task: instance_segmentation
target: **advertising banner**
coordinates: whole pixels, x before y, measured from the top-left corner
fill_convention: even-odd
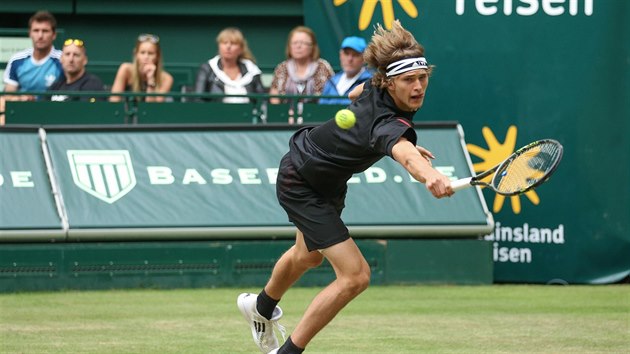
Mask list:
[[[554,138],[565,146],[564,160],[549,183],[524,195],[506,198],[484,190],[484,195],[496,221],[495,230],[485,237],[492,244],[495,264],[495,282],[604,283],[620,281],[630,275],[630,192],[626,182],[630,177],[630,124],[630,2],[613,0],[568,0],[564,1],[522,0],[507,1],[447,0],[360,1],[304,1],[306,24],[315,30],[322,46],[322,56],[337,64],[339,45],[346,35],[359,35],[369,40],[377,22],[389,27],[394,19],[398,19],[425,46],[428,62],[436,66],[426,94],[424,106],[416,116],[417,120],[458,120],[464,129],[475,171],[482,171],[501,161],[517,148],[537,139]]]
[[[36,129],[29,131],[0,131],[0,239],[4,230],[45,229],[57,229],[61,233],[61,222],[56,210],[44,160],[40,140]]]
[[[62,131],[48,130],[48,143],[67,211],[71,234],[86,229],[125,228],[205,228],[207,232],[225,233],[230,229],[243,231],[247,228],[255,229],[256,236],[284,233],[293,236],[294,230],[275,195],[275,183],[279,161],[288,150],[288,140],[294,130],[248,130],[142,131],[136,130],[114,131]],[[384,158],[371,168],[351,179],[343,217],[356,236],[437,235],[468,236],[483,235],[491,230],[492,221],[478,192],[474,188],[463,192],[459,198],[436,200],[400,166],[390,158]],[[436,147],[433,151],[439,158],[433,164],[454,178],[470,174],[470,168],[460,132],[454,124],[445,127],[418,129],[420,141]]]

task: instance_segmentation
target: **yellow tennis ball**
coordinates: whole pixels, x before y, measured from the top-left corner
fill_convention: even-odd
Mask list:
[[[351,128],[355,125],[356,121],[356,119],[355,115],[351,110],[347,109],[342,109],[337,112],[335,116],[335,121],[337,125],[341,128],[346,130]]]

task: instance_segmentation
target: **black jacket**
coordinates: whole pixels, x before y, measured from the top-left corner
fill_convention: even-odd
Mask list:
[[[197,93],[214,93],[219,94],[224,93],[224,82],[219,79],[212,69],[209,63],[205,62],[200,67],[196,78],[195,91]],[[245,86],[247,93],[265,93],[266,91],[262,83],[260,74],[254,76],[253,80]],[[239,67],[242,75],[244,76],[248,72],[245,64],[239,61]],[[203,101],[220,101],[221,99],[202,98]],[[222,69],[221,63],[219,59],[218,66]]]

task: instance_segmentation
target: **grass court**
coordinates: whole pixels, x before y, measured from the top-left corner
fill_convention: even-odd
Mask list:
[[[488,286],[372,286],[354,301],[318,335],[308,348],[307,353],[630,353],[630,289],[626,286],[555,286],[496,285]],[[236,296],[241,292],[258,292],[259,289],[222,288],[218,289],[76,291],[0,294],[0,351],[7,353],[258,353],[248,328],[235,304]],[[305,307],[321,288],[294,288],[289,291],[281,302],[285,315],[281,322],[291,333]]]

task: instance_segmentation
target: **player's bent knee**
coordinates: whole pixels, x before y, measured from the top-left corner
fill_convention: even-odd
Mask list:
[[[369,287],[371,276],[371,271],[369,267],[369,266],[364,268],[362,273],[360,277],[358,277],[359,285],[360,293]]]
[[[313,268],[317,267],[322,264],[324,257],[320,253],[316,252],[310,252],[307,254],[296,254],[295,259],[296,262],[302,266],[309,268]]]
[[[360,285],[360,291],[358,292],[361,292],[368,288],[370,283],[371,275],[369,268],[368,267],[368,271],[363,273],[362,277],[359,278],[360,282],[359,287]]]
[[[364,267],[363,270],[365,274],[367,277],[368,285],[371,278],[371,270],[370,266],[366,263],[364,263]]]
[[[361,272],[355,275],[349,277],[339,278],[341,284],[342,290],[345,293],[349,296],[352,297],[356,296],[362,292],[367,289],[370,283],[370,272],[369,271],[365,272]]]

